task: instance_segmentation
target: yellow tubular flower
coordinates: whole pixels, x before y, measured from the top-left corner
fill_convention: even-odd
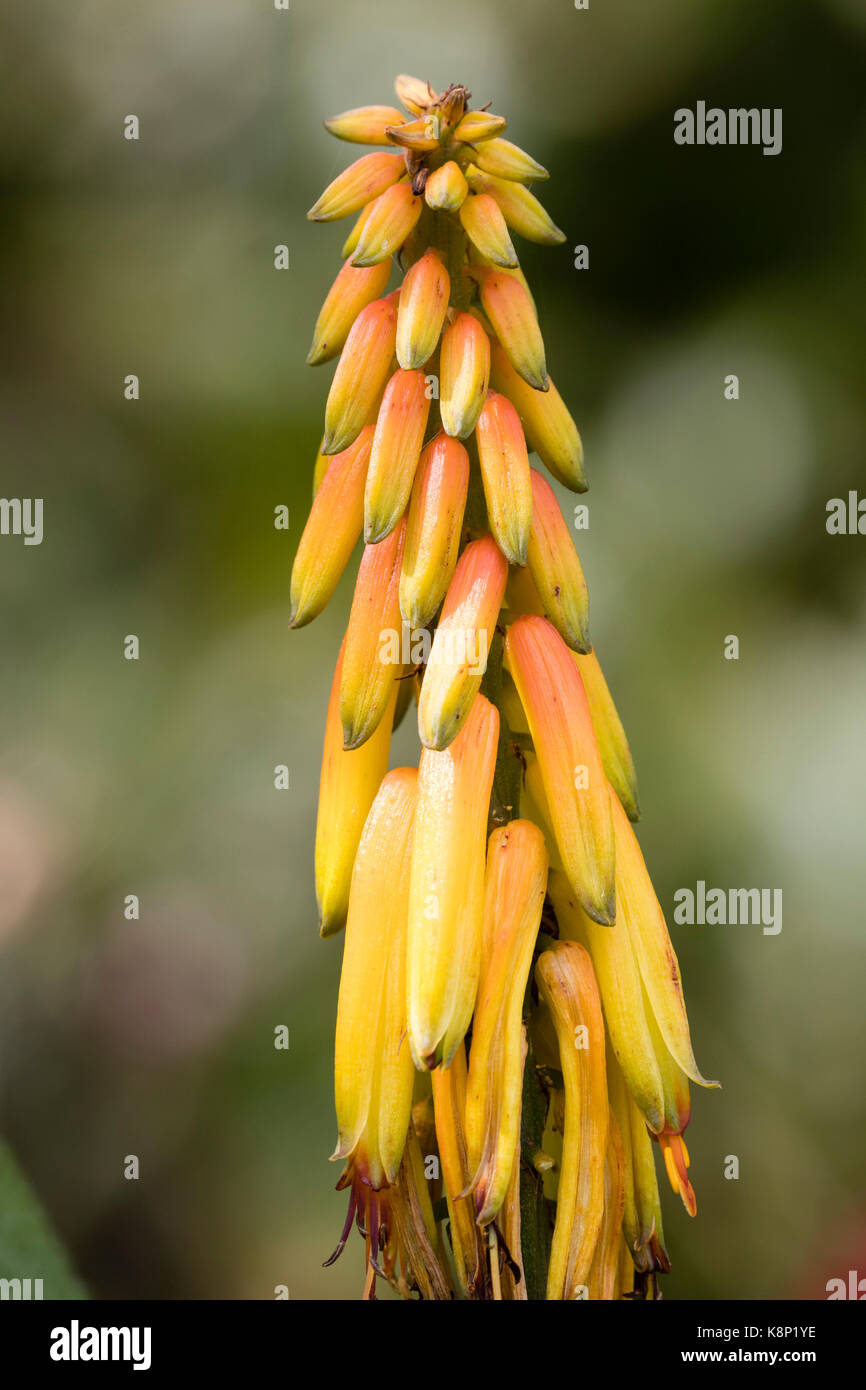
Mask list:
[[[315,876],[321,935],[325,937],[335,934],[345,925],[353,865],[364,824],[380,783],[387,769],[394,709],[399,683],[394,681],[391,699],[375,732],[360,748],[349,752],[343,749],[343,729],[340,717],[340,690],[344,644],[341,648],[333,680],[328,708],[319,794],[315,852]]]
[[[578,652],[590,651],[588,589],[569,531],[552,490],[540,473],[533,469],[530,473],[532,497],[532,519],[527,548],[527,563],[546,615],[571,649]]]
[[[492,833],[488,848],[481,971],[470,1053],[466,1109],[467,1155],[480,1226],[497,1218],[509,1186],[519,1137],[523,1072],[523,1003],[545,896],[548,863],[542,831],[528,820],[515,820]]]
[[[431,1068],[451,1061],[470,1023],[477,988],[482,932],[487,815],[496,756],[499,722],[497,710],[479,694],[463,728],[450,747],[441,752],[423,749],[419,766],[419,794],[411,871],[407,976],[409,1041],[417,1066]]]
[[[307,214],[308,219],[314,221],[328,221],[341,219],[360,209],[372,199],[376,199],[405,175],[405,164],[398,154],[373,154],[361,157],[331,183]]]
[[[359,569],[346,636],[340,694],[340,712],[346,749],[354,749],[362,745],[376,730],[393,696],[393,685],[402,672],[402,664],[399,660],[399,644],[402,628],[399,606],[399,584],[406,523],[402,522],[381,544],[366,546]]]
[[[450,279],[439,252],[430,249],[407,271],[400,293],[396,343],[397,358],[401,367],[407,370],[423,366],[435,350],[444,324],[449,301]]]
[[[572,491],[581,493],[588,489],[583,467],[583,447],[576,425],[552,381],[548,380],[548,389],[543,392],[533,388],[514,367],[504,346],[496,343],[492,347],[491,376],[494,387],[512,401],[521,419],[529,445],[557,480]]]
[[[525,708],[539,764],[553,831],[571,885],[588,915],[604,925],[615,920],[615,852],[609,788],[603,772],[585,692],[568,649],[547,619],[522,615],[511,624],[505,643],[505,662]]]
[[[405,997],[405,959],[409,869],[416,798],[416,769],[402,768],[390,772],[384,779],[366,821],[354,864],[339,993],[335,1047],[336,1107],[339,1137],[333,1159],[349,1159],[354,1174],[375,1189],[396,1181],[410,1123],[414,1069],[406,1040]]]
[[[593,650],[584,654],[575,654],[575,660],[585,689],[606,776],[630,820],[636,821],[640,818],[635,767],[625,733],[596,654]]]
[[[412,628],[423,628],[433,619],[441,604],[456,567],[469,479],[469,459],[466,450],[458,441],[439,433],[422,452],[414,483],[407,516],[407,529],[399,591],[401,615]]]
[[[479,322],[469,313],[459,313],[446,329],[442,341],[440,359],[440,409],[443,427],[447,435],[463,439],[470,435],[474,429],[486,399],[490,368],[490,340]]]
[[[317,616],[330,600],[360,535],[364,510],[364,489],[373,438],[373,427],[366,427],[346,451],[329,459],[330,466],[321,481],[297,551],[291,577],[291,602],[290,627],[300,628]]]
[[[466,1103],[467,1069],[465,1049],[461,1043],[448,1067],[437,1067],[432,1073],[432,1080],[436,1133],[450,1223],[451,1244],[459,1294],[464,1299],[482,1296],[485,1285],[483,1247],[483,1239],[476,1224],[473,1198],[462,1195],[468,1183],[468,1168],[464,1120]]]
[[[458,164],[454,160],[450,160],[429,175],[425,185],[424,194],[428,207],[434,210],[457,212],[468,193],[468,184]]]
[[[518,261],[505,220],[497,203],[489,194],[472,194],[461,203],[459,214],[461,224],[474,247],[490,262],[495,265],[510,268],[517,267]]]
[[[344,345],[330,389],[325,412],[325,436],[321,452],[336,455],[346,449],[357,437],[364,425],[389,376],[396,346],[397,293],[367,305],[357,316]]]
[[[456,140],[471,145],[498,135],[506,128],[506,119],[489,112],[473,111],[465,114],[453,133]]]
[[[391,533],[405,512],[421,453],[430,405],[423,372],[398,369],[388,382],[378,414],[366,478],[364,506],[364,534],[367,544],[380,542]]]
[[[549,1009],[556,1031],[565,1092],[563,1147],[554,1233],[548,1276],[547,1299],[557,1301],[586,1297],[589,1276],[604,1217],[604,1185],[609,1115],[605,1068],[604,1029],[601,1006],[589,955],[579,944],[561,941],[539,955],[535,973],[540,996]]]
[[[390,187],[376,199],[363,226],[352,262],[357,266],[369,266],[382,261],[398,251],[415,226],[421,213],[424,201],[413,193],[409,183],[399,183]]]
[[[527,188],[506,178],[501,178],[485,173],[473,164],[466,171],[466,177],[471,189],[479,193],[488,192],[497,202],[509,227],[527,240],[548,245],[562,244],[566,236],[554,223],[539,201]]]
[[[588,1279],[588,1296],[590,1300],[615,1300],[619,1272],[622,1236],[621,1232],[625,1203],[625,1151],[616,1117],[611,1109],[609,1113],[608,1141],[604,1172],[604,1216]]]
[[[458,562],[447,593],[428,660],[419,700],[418,715],[419,736],[425,748],[441,750],[448,747],[464,725],[485,673],[489,649],[504,596],[508,568],[506,560],[493,539],[488,535],[467,545]]]
[[[475,157],[475,164],[483,172],[500,178],[522,183],[549,178],[548,171],[523,150],[506,139],[498,138],[490,138],[480,145]]]
[[[358,313],[370,303],[381,296],[387,285],[391,270],[391,261],[387,260],[373,267],[357,268],[348,260],[339,273],[324,303],[315,327],[313,342],[307,357],[308,365],[317,365],[330,360],[340,352]]]
[[[386,133],[386,126],[400,123],[405,119],[400,111],[393,107],[372,105],[349,110],[324,122],[325,128],[332,134],[343,141],[365,145],[387,145],[391,143]]]
[[[503,396],[489,391],[476,425],[476,439],[489,521],[492,532],[501,550],[511,564],[522,566],[526,564],[533,510],[533,495],[527,449],[518,415],[512,404]]]
[[[475,272],[479,282],[481,303],[508,360],[518,375],[531,387],[538,391],[547,392],[549,388],[544,346],[534,307],[529,295],[517,276],[504,270],[492,270],[481,267]]]
[[[440,137],[440,128],[438,115],[420,117],[415,121],[389,126],[387,132],[391,140],[409,150],[420,152],[429,152],[438,148]]]

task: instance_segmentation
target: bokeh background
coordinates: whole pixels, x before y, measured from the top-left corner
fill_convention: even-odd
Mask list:
[[[700,1211],[694,1223],[668,1198],[669,1297],[823,1297],[827,1278],[866,1268],[866,1022],[864,1016],[866,538],[825,533],[827,499],[864,490],[865,5],[859,0],[611,0],[577,12],[569,0],[295,1],[282,13],[265,0],[85,0],[4,5],[1,243],[7,304],[2,323],[2,494],[45,498],[44,544],[0,538],[3,724],[0,745],[0,1083],[3,1134],[83,1285],[96,1297],[227,1298],[355,1298],[361,1285],[361,1245],[324,1271],[345,1212],[334,1186],[331,1063],[340,942],[318,940],[311,868],[319,751],[333,662],[349,606],[351,578],[311,629],[287,632],[289,568],[306,513],[330,370],[303,365],[317,309],[336,270],[344,228],[307,224],[304,210],[353,154],[321,129],[327,114],[389,96],[397,71],[465,84],[509,118],[509,134],[552,171],[542,197],[569,240],[552,251],[524,245],[555,378],[583,429],[590,482],[590,529],[578,538],[593,601],[593,632],[639,765],[645,852],[670,919],[674,889],[695,884],[783,889],[783,932],[772,938],[756,927],[674,927],[699,1061],[725,1090],[696,1096],[689,1138]],[[710,105],[784,108],[784,152],[674,146],[673,111],[702,99]],[[126,374],[140,375],[141,400],[123,400]],[[141,140],[121,138],[126,114],[139,115]],[[123,638],[139,635],[141,660],[123,660]],[[574,270],[572,246],[587,244],[591,269]],[[291,270],[274,270],[275,244],[289,245]],[[740,376],[740,401],[723,399],[726,374]],[[272,526],[278,504],[292,508],[288,534]],[[726,635],[739,635],[740,661],[722,659]],[[129,893],[141,896],[140,922],[122,914]],[[276,1025],[291,1029],[288,1053],[273,1048]],[[278,763],[290,767],[290,790],[273,789]],[[140,1180],[123,1179],[127,1154],[139,1156]],[[26,1200],[16,1182],[4,1188],[9,1209]],[[722,1176],[729,1154],[740,1159],[739,1181]],[[397,760],[414,756],[405,732]]]

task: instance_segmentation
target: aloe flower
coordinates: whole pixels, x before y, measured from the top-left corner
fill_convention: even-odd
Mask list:
[[[547,474],[574,493],[587,489],[580,433],[550,375],[536,305],[518,261],[522,239],[553,247],[565,239],[529,186],[548,177],[542,165],[505,137],[505,118],[470,106],[470,91],[400,76],[395,85],[400,104],[351,109],[324,123],[344,143],[372,146],[331,183],[308,214],[316,222],[353,218],[339,271],[315,325],[308,363],[335,362],[313,474],[313,504],[292,569],[290,626],[304,627],[328,604],[360,541],[363,548],[327,712],[316,838],[315,877],[322,937],[345,934],[335,1038],[336,1151],[349,1204],[335,1260],[356,1224],[364,1242],[364,1298],[384,1280],[403,1298],[481,1300],[656,1298],[671,1261],[664,1243],[658,1173],[664,1172],[692,1216],[697,1208],[684,1132],[690,1117],[690,1083],[708,1087],[694,1059],[679,967],[632,823],[639,815],[635,768],[626,735],[590,637],[588,583]],[[411,709],[418,733],[417,767],[388,768],[392,731]]]

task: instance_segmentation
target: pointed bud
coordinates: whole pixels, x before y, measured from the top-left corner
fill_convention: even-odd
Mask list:
[[[365,483],[374,430],[368,425],[346,451],[328,459],[330,466],[322,479],[300,541],[292,570],[290,627],[300,628],[314,619],[330,600],[360,535],[363,519]]]
[[[489,649],[503,600],[508,570],[507,562],[493,538],[488,536],[468,544],[459,559],[443,607],[424,674],[418,710],[419,737],[426,748],[442,750],[448,747],[464,725],[485,673]]]
[[[405,371],[398,369],[389,380],[378,415],[366,479],[365,500],[365,541],[369,544],[380,542],[391,533],[403,515],[409,500],[425,434],[430,403],[426,393],[425,374],[421,371]]]
[[[463,439],[472,433],[484,404],[487,392],[490,367],[490,340],[478,320],[471,313],[459,313],[445,331],[442,341],[440,359],[440,412],[445,434]]]
[[[306,360],[309,365],[317,365],[332,359],[339,353],[358,314],[369,304],[380,297],[386,288],[391,270],[391,260],[386,260],[372,267],[358,268],[348,262],[344,264],[327,296],[317,319],[312,344]]]
[[[373,206],[373,202],[369,202],[361,209],[349,235],[343,245],[341,255],[344,260],[350,259],[357,247],[361,233],[368,219]]]
[[[330,465],[334,458],[340,456],[328,455],[322,451],[321,442],[314,465],[312,494],[314,499],[318,492]]]
[[[489,840],[485,890],[482,962],[470,1053],[466,1108],[467,1155],[479,1226],[497,1218],[509,1186],[519,1138],[523,1073],[523,1003],[544,902],[548,862],[542,832],[528,820],[517,819],[494,831]]]
[[[532,517],[532,491],[529,462],[521,424],[516,410],[506,397],[489,391],[476,426],[476,440],[491,531],[503,553],[511,564],[522,565],[526,563]]]
[[[532,492],[532,520],[527,551],[527,564],[547,616],[570,648],[578,652],[587,652],[591,646],[589,635],[589,602],[586,581],[567,526],[552,489],[539,472],[533,469],[530,473]]]
[[[570,883],[588,916],[604,925],[613,922],[615,914],[615,851],[610,791],[602,768],[586,695],[571,654],[552,625],[543,618],[523,615],[510,624],[505,642],[505,661],[526,712],[540,768],[552,829]]]
[[[698,1085],[714,1087],[719,1083],[702,1078],[693,1054],[678,962],[668,932],[663,912],[656,896],[634,831],[617,797],[611,796],[616,840],[617,894],[620,915],[628,930],[642,979],[658,1028],[667,1048],[679,1068]]]
[[[390,373],[396,341],[397,292],[385,298],[374,301],[359,313],[350,331],[336,368],[326,404],[323,452],[333,454],[342,452],[358,437],[377,398],[383,389]]]
[[[512,268],[518,266],[517,256],[509,235],[507,226],[497,203],[489,194],[470,194],[459,208],[460,221],[471,242],[488,261],[497,266]]]
[[[440,752],[423,749],[419,767],[419,795],[411,872],[407,969],[409,1042],[417,1066],[429,1068],[451,1064],[469,1024],[475,1000],[480,959],[488,807],[497,752],[499,719],[495,707],[478,694],[464,728],[448,749]]]
[[[354,266],[369,266],[384,260],[399,250],[417,222],[423,207],[423,200],[414,194],[410,183],[399,183],[389,188],[375,201],[361,231],[357,248],[353,256]]]
[[[605,773],[631,821],[640,819],[635,768],[625,733],[595,652],[574,656],[588,698],[592,719]]]
[[[440,141],[440,123],[438,114],[434,111],[428,111],[419,116],[416,120],[409,122],[404,121],[389,125],[387,132],[389,139],[407,149],[425,153],[438,148]]]
[[[397,108],[380,105],[371,105],[346,111],[324,122],[325,128],[334,136],[347,142],[364,145],[387,145],[391,143],[386,133],[386,126],[403,124],[405,117]],[[492,172],[498,172],[495,168]]]
[[[608,1032],[615,1057],[622,1068],[628,1088],[654,1132],[658,1133],[664,1126],[664,1090],[649,1021],[644,1010],[642,984],[629,933],[622,916],[621,904],[617,920],[609,926],[600,926],[583,912],[567,879],[560,872],[551,872],[548,890],[563,938],[577,941],[590,951],[604,1009]]]
[[[406,174],[405,163],[399,154],[383,153],[372,153],[361,157],[340,174],[325,190],[307,214],[308,220],[319,221],[339,220],[358,210],[371,200],[376,199]]]
[[[339,696],[344,646],[341,647],[329,699],[320,783],[315,852],[315,878],[320,920],[320,933],[324,938],[333,935],[345,926],[352,872],[357,848],[366,818],[388,766],[393,711],[387,709],[375,733],[361,748],[348,752],[344,750]]]
[[[340,981],[335,1044],[335,1094],[339,1139],[333,1159],[352,1157],[353,1171],[375,1189],[396,1181],[410,1123],[414,1069],[405,1034],[405,945],[408,899],[408,880],[416,799],[416,769],[397,768],[385,777],[367,818],[355,860]]]
[[[451,160],[430,174],[425,185],[424,194],[428,206],[434,210],[457,211],[468,194],[468,184],[458,164]]]
[[[506,119],[489,112],[477,111],[470,111],[465,114],[453,133],[455,141],[469,144],[473,144],[490,139],[501,134],[506,129]]]
[[[400,658],[401,623],[398,594],[406,523],[402,523],[383,542],[365,547],[358,573],[346,636],[340,695],[340,712],[344,733],[344,747],[348,750],[361,746],[377,728],[394,695],[393,686],[402,669]]]
[[[548,1007],[555,1028],[564,1085],[564,1129],[555,1225],[547,1281],[547,1301],[573,1301],[588,1278],[604,1215],[604,1178],[609,1122],[609,1111],[606,1082],[604,1028],[600,1000],[588,953],[577,943],[561,941],[539,955],[534,974],[542,1000]]]
[[[396,346],[397,359],[401,367],[407,370],[420,367],[428,361],[437,346],[445,320],[449,300],[450,278],[439,253],[431,248],[407,270],[400,293]]]
[[[532,388],[513,366],[503,345],[494,342],[492,350],[492,378],[495,389],[509,397],[520,415],[529,445],[557,480],[572,491],[584,492],[587,488],[583,467],[583,448],[576,425],[553,382],[548,380],[549,389],[543,392]]]
[[[482,269],[479,273],[482,306],[509,361],[521,378],[537,391],[546,392],[549,386],[543,340],[533,306],[521,282],[506,271],[494,271]]]
[[[558,228],[537,198],[525,187],[508,179],[502,179],[483,172],[475,165],[469,165],[465,172],[468,183],[473,190],[491,194],[498,204],[509,227],[528,240],[539,244],[554,245],[561,244],[565,239],[565,233]]]
[[[426,627],[438,611],[455,569],[458,554],[469,479],[469,459],[465,447],[440,433],[423,449],[408,509],[406,539],[400,583],[400,607],[403,618],[414,630]]]
[[[484,142],[477,151],[475,158],[476,165],[484,173],[508,180],[524,183],[549,178],[548,171],[528,154],[508,140],[499,138],[494,138]]]
[[[404,74],[399,74],[394,84],[397,97],[406,109],[414,114],[419,114],[436,99],[429,82]]]

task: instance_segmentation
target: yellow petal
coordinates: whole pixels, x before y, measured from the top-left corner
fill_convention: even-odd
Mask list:
[[[470,111],[465,114],[455,130],[454,135],[455,141],[471,144],[489,139],[502,133],[506,127],[506,122],[505,118],[484,111]]]
[[[616,1298],[621,1246],[621,1232],[625,1201],[625,1150],[615,1114],[611,1111],[609,1115],[608,1143],[605,1158],[604,1181],[604,1216],[588,1279],[588,1294],[591,1301],[611,1301]]]
[[[438,112],[428,110],[415,120],[388,125],[387,134],[392,141],[407,149],[422,152],[428,152],[438,148],[440,140],[440,124]]]
[[[520,281],[506,271],[481,269],[478,273],[482,306],[505,353],[515,372],[537,391],[546,392],[549,388],[543,340],[532,303]]]
[[[339,707],[339,695],[343,656],[342,645],[329,698],[319,794],[315,852],[315,876],[321,935],[326,938],[341,930],[345,924],[352,870],[358,845],[366,818],[388,766],[393,709],[386,709],[377,729],[362,747],[350,752],[344,750]],[[398,694],[396,681],[393,694]]]
[[[398,98],[406,109],[415,114],[419,114],[429,106],[435,99],[436,95],[428,82],[405,74],[400,74],[395,80],[395,91]]]
[[[428,361],[437,346],[444,323],[449,302],[450,278],[437,250],[430,249],[407,271],[400,293],[396,346],[397,359],[401,367],[407,370],[418,368]]]
[[[603,925],[615,920],[615,854],[610,792],[601,764],[585,692],[568,649],[547,619],[522,615],[510,625],[505,642],[505,661],[526,711],[557,845],[570,883],[586,913]]]
[[[383,389],[390,373],[396,342],[397,292],[366,306],[358,315],[349,333],[334,375],[326,404],[323,452],[329,454],[341,453],[356,439],[366,423],[373,405]]]
[[[326,221],[337,220],[357,211],[370,201],[376,199],[406,174],[405,161],[399,154],[381,153],[372,153],[361,157],[340,174],[325,190],[307,214],[307,219],[315,221]]]
[[[419,767],[419,792],[410,886],[408,965],[408,1023],[410,1044],[417,1066],[430,1068],[450,1063],[468,1027],[475,1001],[481,946],[487,819],[498,740],[498,715],[494,706],[478,694],[464,728],[448,749],[441,752],[423,749]]]
[[[471,1197],[460,1196],[468,1182],[464,1119],[466,1102],[467,1068],[465,1050],[462,1045],[457,1048],[451,1066],[437,1067],[432,1073],[436,1134],[449,1217],[451,1242],[458,1288],[463,1300],[482,1297],[485,1290],[485,1262],[483,1240],[475,1221],[474,1203]]]
[[[467,545],[458,562],[445,601],[425,670],[418,710],[419,737],[426,748],[441,750],[449,746],[464,725],[485,673],[489,649],[503,600],[507,575],[507,562],[492,537],[486,536]]]
[[[475,163],[482,172],[513,181],[524,183],[549,177],[548,171],[523,150],[506,139],[493,138],[484,142],[479,148],[475,156]]]
[[[468,184],[458,164],[451,160],[430,173],[425,183],[424,194],[428,206],[434,210],[457,211],[468,194]]]
[[[545,613],[569,647],[578,652],[587,652],[591,646],[589,634],[589,602],[586,581],[568,529],[553,491],[540,473],[533,469],[530,473],[532,493],[532,518],[526,555],[526,560]]]
[[[525,187],[508,179],[498,178],[481,170],[475,165],[469,165],[465,172],[469,186],[477,192],[489,193],[495,198],[509,227],[528,240],[539,244],[556,245],[565,241],[565,234],[554,223],[537,198]]]
[[[414,484],[407,517],[407,530],[400,584],[400,607],[403,618],[414,629],[426,627],[440,607],[457,562],[469,477],[469,459],[466,450],[458,441],[439,433],[422,452]]]
[[[490,367],[490,340],[479,322],[471,313],[458,313],[443,335],[440,357],[440,411],[443,427],[447,435],[463,439],[469,436],[475,427],[486,398]]]
[[[557,480],[572,491],[583,492],[587,489],[583,468],[583,448],[577,428],[553,382],[548,379],[548,391],[536,390],[515,370],[503,345],[494,342],[492,350],[492,378],[495,389],[506,395],[515,406],[521,418],[529,445]]]
[[[365,547],[358,573],[346,637],[340,695],[340,711],[344,734],[344,747],[348,750],[361,746],[377,728],[394,694],[393,687],[403,668],[399,658],[402,624],[399,609],[399,580],[405,534],[405,521],[401,523],[382,543]]]
[[[364,487],[373,439],[373,427],[367,426],[347,450],[329,459],[330,465],[320,484],[297,551],[292,571],[290,627],[301,628],[321,612],[331,597],[360,536],[364,510]]]
[[[387,145],[391,143],[386,133],[386,127],[390,125],[401,125],[405,120],[404,114],[396,108],[382,105],[372,105],[348,110],[324,122],[325,128],[336,137],[348,142],[365,145]]]
[[[377,543],[389,535],[402,517],[408,504],[425,434],[430,402],[426,392],[426,380],[423,372],[398,369],[388,383],[378,415],[366,479],[364,510],[366,543]]]
[[[495,392],[488,392],[476,425],[476,440],[490,527],[499,546],[511,564],[522,565],[526,564],[532,518],[533,500],[529,463],[524,436],[517,412],[507,398]]]
[[[518,265],[517,257],[503,216],[496,201],[488,194],[472,194],[463,201],[459,210],[460,221],[468,237],[478,251],[494,265],[512,268]]]
[[[625,733],[595,652],[574,655],[588,699],[593,723],[605,773],[631,821],[640,819],[635,768]]]
[[[361,310],[382,295],[387,285],[391,270],[390,259],[372,267],[358,268],[348,262],[344,264],[325,300],[316,323],[312,345],[307,357],[308,364],[317,365],[330,360],[337,355],[343,346],[351,328]]]
[[[414,194],[410,184],[403,182],[389,188],[374,203],[361,231],[357,247],[353,256],[353,263],[357,266],[366,266],[381,262],[399,250],[417,222],[423,207],[423,199]]]

